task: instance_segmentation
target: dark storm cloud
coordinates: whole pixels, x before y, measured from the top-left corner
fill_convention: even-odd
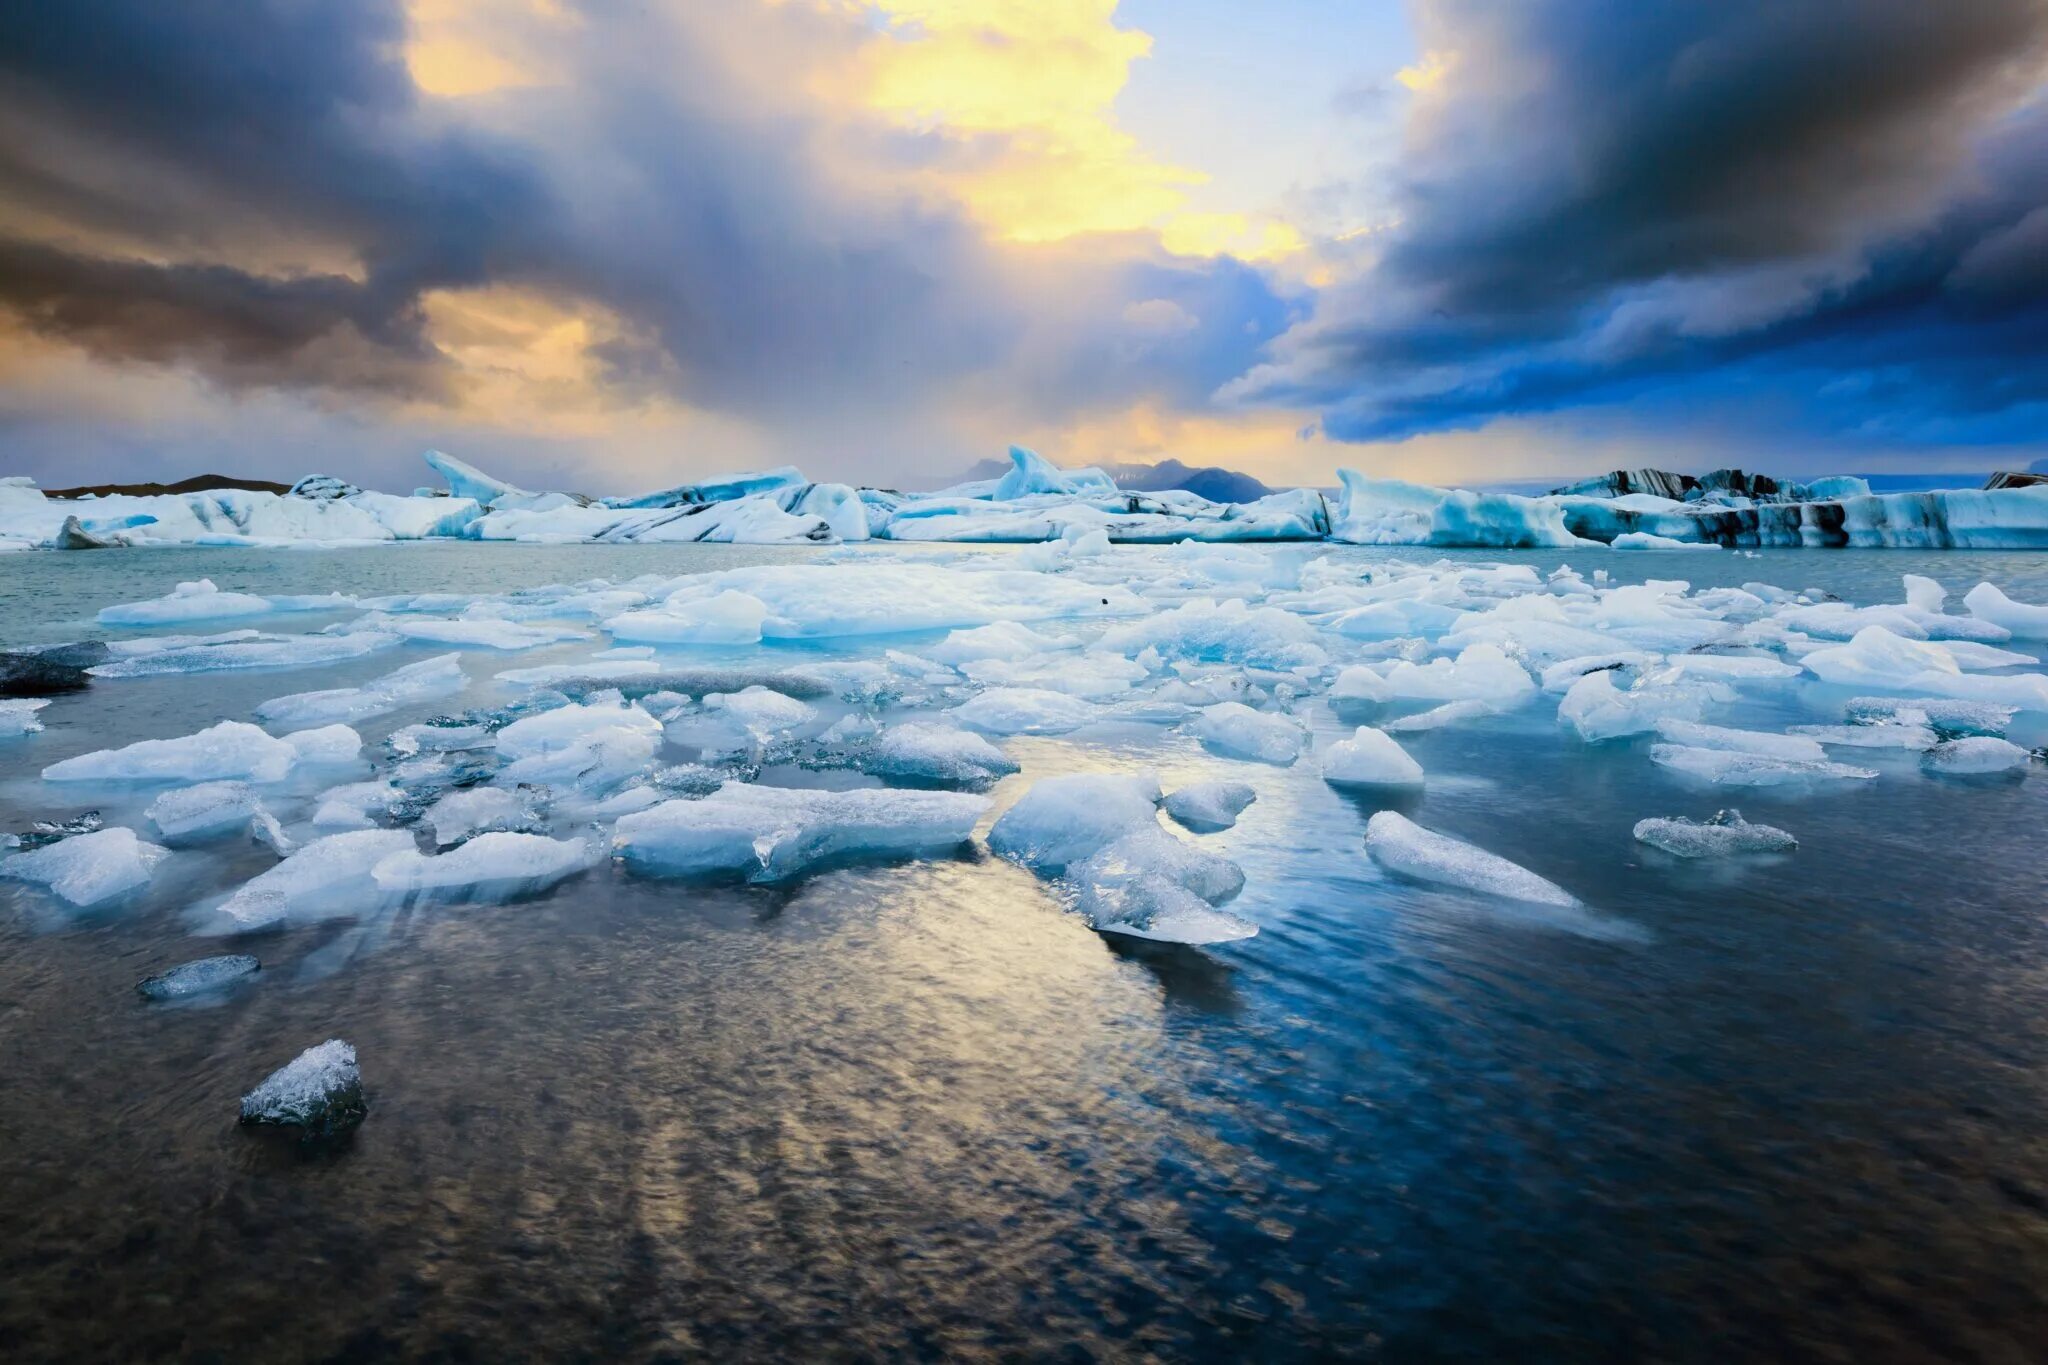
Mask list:
[[[1993,439],[2013,408],[2048,399],[2048,349],[2042,339],[2048,120],[2023,105],[2048,56],[2048,5],[2039,0],[1752,0],[1635,4],[1540,0],[1508,6],[1444,0],[1423,10],[1425,41],[1455,56],[1444,90],[1419,107],[1404,163],[1402,224],[1369,277],[1320,301],[1317,316],[1277,344],[1274,362],[1231,388],[1235,396],[1324,404],[1330,433],[1363,440],[1480,423],[1499,415],[1639,396],[1664,386],[1804,390],[1813,424],[1835,430],[1961,425]]]

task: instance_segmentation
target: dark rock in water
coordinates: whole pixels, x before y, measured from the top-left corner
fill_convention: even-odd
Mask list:
[[[87,531],[77,515],[68,516],[54,539],[54,547],[60,550],[78,550],[124,548],[126,543],[118,538]]]
[[[216,989],[259,971],[261,962],[253,956],[237,954],[212,957],[186,963],[145,979],[136,985],[136,991],[146,999],[158,1001],[178,999]]]
[[[54,696],[87,689],[92,680],[86,669],[106,659],[106,646],[99,642],[86,642],[81,644],[58,646],[48,650],[0,653],[0,698],[27,698]]]
[[[814,679],[779,671],[718,668],[700,668],[621,678],[574,678],[555,682],[554,689],[577,701],[600,691],[615,690],[630,701],[666,691],[697,698],[710,693],[734,693],[756,685],[796,699],[813,699],[831,696],[832,688]]]
[[[2028,473],[2008,471],[2000,471],[1992,474],[1984,486],[1985,490],[1993,490],[2011,488],[2020,488],[2048,484],[2048,473]]]
[[[367,1101],[363,1092],[355,1048],[340,1039],[333,1039],[309,1049],[265,1079],[241,1100],[240,1120],[243,1124],[296,1129],[302,1142],[314,1142],[343,1136],[360,1124],[367,1114]]]
[[[70,837],[97,832],[104,826],[103,816],[96,810],[92,810],[66,821],[35,821],[30,831],[19,836],[17,843],[20,848],[29,849],[44,847]]]
[[[287,495],[313,501],[332,501],[359,494],[362,490],[357,486],[335,477],[323,475],[311,475],[300,480],[289,489]]]

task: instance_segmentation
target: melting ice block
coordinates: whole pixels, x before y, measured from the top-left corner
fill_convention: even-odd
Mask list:
[[[1097,932],[1186,944],[1211,944],[1245,939],[1257,934],[1256,925],[1213,907],[1237,894],[1245,882],[1241,869],[1227,859],[1188,844],[1154,824],[1128,833],[1091,855],[1067,874],[1079,890],[1075,908]]]
[[[1745,821],[1739,811],[1727,808],[1704,823],[1684,818],[1648,818],[1635,824],[1633,838],[1683,858],[1719,857],[1742,853],[1787,852],[1797,848],[1797,839],[1781,829]]]
[[[1375,862],[1391,871],[1416,880],[1443,884],[1505,898],[1566,907],[1576,907],[1581,903],[1563,889],[1519,865],[1454,838],[1426,830],[1395,811],[1379,811],[1367,822],[1366,849]]]
[[[1066,733],[1093,722],[1101,712],[1094,704],[1070,695],[1041,688],[1019,687],[993,687],[953,709],[950,714],[961,724],[995,735]]]
[[[631,867],[651,873],[686,876],[740,874],[760,883],[786,879],[822,860],[844,857],[891,859],[943,851],[965,842],[988,804],[986,798],[961,793],[870,789],[831,792],[729,782],[698,800],[675,800],[620,818],[614,830],[614,852]]]
[[[155,798],[144,814],[166,839],[198,839],[245,827],[261,807],[254,790],[246,783],[237,781],[215,781],[164,792]]]
[[[1080,773],[1040,779],[996,821],[989,834],[989,848],[1049,876],[1083,860],[1127,833],[1157,824],[1156,808],[1162,798],[1158,780],[1155,774]]]
[[[1200,832],[1212,832],[1233,827],[1244,810],[1256,800],[1256,790],[1246,782],[1206,781],[1187,785],[1165,796],[1163,806],[1170,816],[1185,827]]]
[[[1202,709],[1191,722],[1189,729],[1209,747],[1219,752],[1279,766],[1292,765],[1309,744],[1309,736],[1299,723],[1288,717],[1258,711],[1239,702],[1222,702]]]
[[[358,687],[305,692],[277,698],[257,706],[257,717],[276,725],[311,726],[331,722],[353,722],[384,714],[408,704],[454,695],[466,688],[468,680],[461,667],[458,654],[449,653],[395,670]]]
[[[1332,745],[1323,753],[1322,768],[1325,781],[1337,785],[1394,788],[1418,788],[1424,785],[1425,775],[1422,766],[1384,732],[1369,726],[1358,726],[1352,738]]]
[[[368,1112],[355,1048],[342,1040],[333,1039],[307,1050],[270,1075],[240,1100],[240,1121],[246,1125],[272,1125],[296,1128],[305,1142],[341,1136],[360,1124]]]
[[[863,765],[867,771],[878,775],[938,781],[985,782],[1017,771],[1019,765],[981,735],[942,724],[912,722],[892,726],[875,739]]]
[[[1975,736],[1940,742],[1923,756],[1922,764],[1928,771],[1953,775],[1981,775],[2025,770],[2034,757],[2029,751],[2004,739],[1986,736]]]
[[[371,874],[380,891],[405,894],[424,894],[440,898],[499,899],[541,891],[594,864],[600,853],[591,843],[580,839],[558,840],[531,833],[493,832],[478,835],[454,850],[430,856],[410,848],[385,857],[376,864]]]
[[[146,884],[156,866],[169,854],[165,848],[140,840],[134,831],[124,828],[108,828],[78,835],[0,860],[0,876],[40,884],[62,899],[80,908],[95,905]]]
[[[261,963],[253,956],[236,954],[210,957],[182,964],[138,982],[135,990],[145,998],[157,1001],[180,999],[218,989],[257,972]]]
[[[96,617],[101,625],[126,627],[170,624],[190,621],[266,614],[274,609],[266,597],[236,592],[223,592],[208,578],[180,583],[172,593],[160,598],[111,606],[101,610]]]
[[[377,891],[370,872],[383,859],[415,848],[413,837],[406,831],[375,829],[345,832],[316,839],[240,887],[221,905],[222,914],[238,931],[262,928],[293,918],[315,918],[351,912],[375,904]]]
[[[1816,780],[1875,780],[1877,771],[1828,761],[1781,757],[1757,753],[1666,743],[1653,744],[1649,755],[1655,764],[1721,785],[1753,787],[1776,786]]]
[[[437,845],[444,847],[460,843],[480,833],[497,831],[530,833],[539,818],[533,807],[531,792],[498,787],[473,787],[449,792],[437,799],[421,819],[432,830]]]

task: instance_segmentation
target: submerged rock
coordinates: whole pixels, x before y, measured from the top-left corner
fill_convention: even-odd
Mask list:
[[[183,998],[219,988],[261,970],[259,959],[245,954],[232,954],[207,958],[185,963],[137,982],[136,991],[146,999],[160,1001]]]
[[[368,1108],[354,1046],[336,1038],[307,1050],[273,1073],[240,1100],[240,1121],[245,1125],[297,1128],[301,1141],[310,1142],[339,1137],[353,1130],[366,1117]]]
[[[108,650],[104,642],[88,641],[29,651],[0,652],[0,697],[13,698],[47,697],[84,690],[91,685],[92,677],[86,670],[107,660]]]

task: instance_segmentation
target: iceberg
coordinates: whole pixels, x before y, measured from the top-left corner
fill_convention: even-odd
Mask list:
[[[245,1125],[279,1126],[296,1130],[302,1143],[335,1140],[349,1133],[366,1118],[368,1110],[355,1048],[337,1038],[306,1050],[267,1077],[240,1100],[240,1121]]]
[[[168,849],[140,840],[133,830],[116,827],[96,830],[0,859],[0,876],[37,884],[74,906],[91,907],[147,884],[157,864],[170,855]]]
[[[684,876],[742,875],[757,883],[792,878],[817,863],[833,858],[892,859],[944,852],[964,843],[987,806],[987,798],[961,793],[875,789],[832,791],[767,787],[728,781],[706,797],[674,800],[620,818],[613,830],[613,851],[629,868],[650,874]]]
[[[1682,858],[1722,857],[1735,854],[1788,852],[1797,848],[1797,839],[1779,828],[1747,822],[1736,809],[1726,809],[1702,823],[1683,818],[1653,818],[1640,821],[1633,828],[1633,838]]]
[[[1324,780],[1334,785],[1386,788],[1420,788],[1426,783],[1424,769],[1398,743],[1379,730],[1369,726],[1358,726],[1351,739],[1338,742],[1325,751],[1322,762]]]
[[[1260,712],[1239,702],[1224,702],[1202,708],[1188,727],[1206,746],[1220,753],[1284,767],[1293,764],[1308,746],[1309,736],[1300,724],[1289,717]]]
[[[1457,839],[1422,828],[1396,812],[1383,810],[1373,815],[1367,825],[1366,848],[1373,861],[1392,872],[1419,881],[1442,884],[1497,897],[1570,908],[1581,905],[1578,899],[1554,884],[1523,867]]]
[[[1157,807],[1163,796],[1155,774],[1080,773],[1045,778],[1033,784],[995,823],[988,836],[989,849],[1046,875],[1055,874],[1084,860],[1124,835],[1157,824]]]
[[[158,1002],[181,999],[217,990],[260,971],[260,962],[254,956],[235,954],[210,957],[185,963],[137,982],[136,990],[143,998]]]
[[[309,726],[332,722],[354,722],[381,715],[413,703],[446,697],[463,691],[469,680],[460,666],[459,654],[449,653],[398,669],[359,687],[306,692],[272,699],[255,708],[259,720],[278,725]]]
[[[1162,804],[1168,815],[1185,827],[1198,832],[1213,832],[1234,827],[1239,817],[1256,799],[1256,790],[1247,783],[1226,781],[1206,781],[1187,785],[1165,796]]]
[[[472,500],[478,504],[488,506],[503,496],[523,497],[531,496],[523,489],[488,475],[467,463],[437,450],[429,450],[422,455],[426,464],[445,479],[451,498]]]

